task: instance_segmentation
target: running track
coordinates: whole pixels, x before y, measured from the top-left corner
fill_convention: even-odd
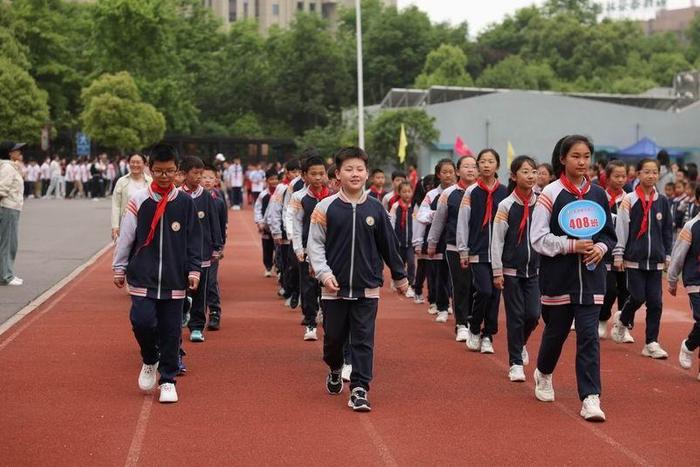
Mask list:
[[[375,380],[370,394],[374,410],[371,414],[354,414],[346,407],[347,387],[340,398],[326,394],[320,343],[303,342],[300,311],[290,312],[276,296],[274,280],[262,278],[259,242],[250,211],[231,212],[230,240],[220,274],[224,298],[222,331],[208,334],[205,344],[187,344],[189,373],[178,381],[180,403],[166,407],[139,392],[135,382],[141,363],[128,321],[129,299],[111,284],[109,252],[55,296],[0,337],[0,370],[3,376],[0,394],[0,465],[319,465],[338,464],[375,465],[492,465],[497,464],[676,465],[697,463],[700,456],[697,429],[700,424],[700,382],[696,381],[697,365],[690,374],[677,366],[678,345],[691,324],[687,311],[687,299],[666,297],[661,341],[672,357],[665,363],[640,357],[641,344],[622,346],[606,341],[602,344],[603,406],[609,421],[601,425],[582,422],[573,373],[573,333],[554,378],[557,402],[549,405],[534,400],[531,363],[526,384],[508,383],[504,331],[497,337],[495,356],[468,353],[463,345],[454,342],[452,326],[433,323],[425,308],[384,290],[376,339]],[[540,328],[529,345],[534,362],[539,342]],[[642,325],[633,332],[638,341],[643,341]],[[643,324],[643,311],[636,321]]]

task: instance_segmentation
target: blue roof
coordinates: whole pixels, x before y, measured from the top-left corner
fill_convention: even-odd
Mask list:
[[[633,145],[617,152],[618,155],[623,156],[650,157],[656,157],[659,151],[664,148],[657,145],[652,139],[645,137]],[[681,151],[668,150],[669,156],[682,156],[686,153]]]

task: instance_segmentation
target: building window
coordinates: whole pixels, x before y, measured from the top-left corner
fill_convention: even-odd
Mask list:
[[[299,11],[303,11],[304,9],[304,2],[297,2],[297,10]]]
[[[275,16],[279,16],[280,12],[280,9],[279,4],[275,3],[273,3],[272,6],[272,15]]]
[[[244,19],[247,19],[248,17],[248,13],[249,9],[248,8],[248,3],[246,0],[243,5],[243,15]]]
[[[255,0],[255,15],[256,19],[259,18],[260,14],[260,4],[259,0]]]
[[[237,18],[237,4],[236,0],[229,0],[229,22],[236,22]]]
[[[309,6],[309,11],[311,12],[315,12],[316,10],[316,4],[314,3],[310,3]]]

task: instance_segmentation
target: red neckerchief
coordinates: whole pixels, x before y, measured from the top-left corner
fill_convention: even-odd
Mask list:
[[[639,238],[647,232],[648,228],[648,223],[649,213],[654,200],[655,191],[653,188],[650,194],[648,201],[640,185],[635,188],[635,192],[638,196],[643,208],[643,216],[641,224],[640,229],[636,237]]]
[[[582,200],[584,196],[590,189],[591,185],[591,181],[585,178],[584,177],[585,182],[583,187],[580,189],[573,184],[563,172],[560,177],[560,180],[563,185],[568,191],[576,196],[580,200]]]
[[[617,192],[612,192],[609,188],[605,190],[608,194],[610,198],[609,203],[609,207],[612,208],[616,203],[618,198],[624,196],[625,192],[621,189]]]
[[[272,196],[276,190],[276,187],[269,187],[268,185],[268,192],[270,196]]]
[[[166,189],[160,188],[154,180],[151,184],[151,188],[153,192],[161,196],[161,198],[158,202],[153,218],[151,222],[150,229],[146,240],[142,246],[142,248],[147,246],[151,243],[155,233],[156,228],[160,220],[163,216],[168,202],[169,195],[174,188],[172,184]]]
[[[522,202],[523,206],[523,214],[520,223],[518,233],[518,244],[520,244],[522,240],[522,237],[525,231],[529,217],[530,205],[530,199],[532,195],[532,191],[526,194],[521,193],[521,191],[516,187],[514,191],[517,198]]]
[[[326,186],[322,186],[320,190],[318,192],[313,190],[313,188],[309,186],[308,190],[319,202],[330,195],[330,191],[328,187]]]
[[[398,194],[394,194],[394,196],[389,200],[388,204],[388,208],[391,209],[391,208],[394,204],[400,200],[400,196]]]
[[[478,180],[477,183],[479,187],[487,193],[486,208],[482,224],[482,228],[488,224],[492,220],[493,204],[493,193],[499,188],[500,184],[498,180],[495,180],[494,186],[490,189],[486,186],[482,180]]]
[[[466,181],[460,179],[458,182],[458,185],[460,189],[464,191],[468,186]]]
[[[407,223],[408,217],[408,213],[410,208],[410,204],[409,203],[405,203],[400,197],[397,201],[402,211],[400,225],[402,230],[405,230]]]
[[[376,186],[371,186],[370,189],[370,191],[376,195],[377,195],[377,198],[381,200],[381,196],[382,198],[384,193],[383,189],[379,188],[374,187]]]

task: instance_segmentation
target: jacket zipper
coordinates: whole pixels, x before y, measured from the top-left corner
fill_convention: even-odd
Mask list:
[[[163,258],[162,260],[163,254],[163,232],[164,218],[161,218],[160,225],[160,234],[159,257],[159,262],[158,281],[158,285],[157,298],[160,299],[161,297],[161,290],[162,274]]]
[[[349,284],[349,298],[353,298],[353,285],[354,263],[355,244],[356,230],[356,204],[353,203],[352,206],[353,213],[352,218],[352,225],[351,248],[350,269]]]
[[[526,274],[526,278],[529,278],[529,269],[531,258],[531,252],[530,237],[529,233],[530,229],[530,222],[529,217],[526,222],[526,227],[527,253]],[[529,204],[529,199],[528,202]]]
[[[653,198],[652,201],[652,206],[650,207],[648,221],[648,227],[647,231],[648,235],[648,240],[647,263],[647,269],[649,270],[651,269],[650,265],[651,253],[651,238],[652,224],[652,220],[654,217],[652,216],[653,210]]]

